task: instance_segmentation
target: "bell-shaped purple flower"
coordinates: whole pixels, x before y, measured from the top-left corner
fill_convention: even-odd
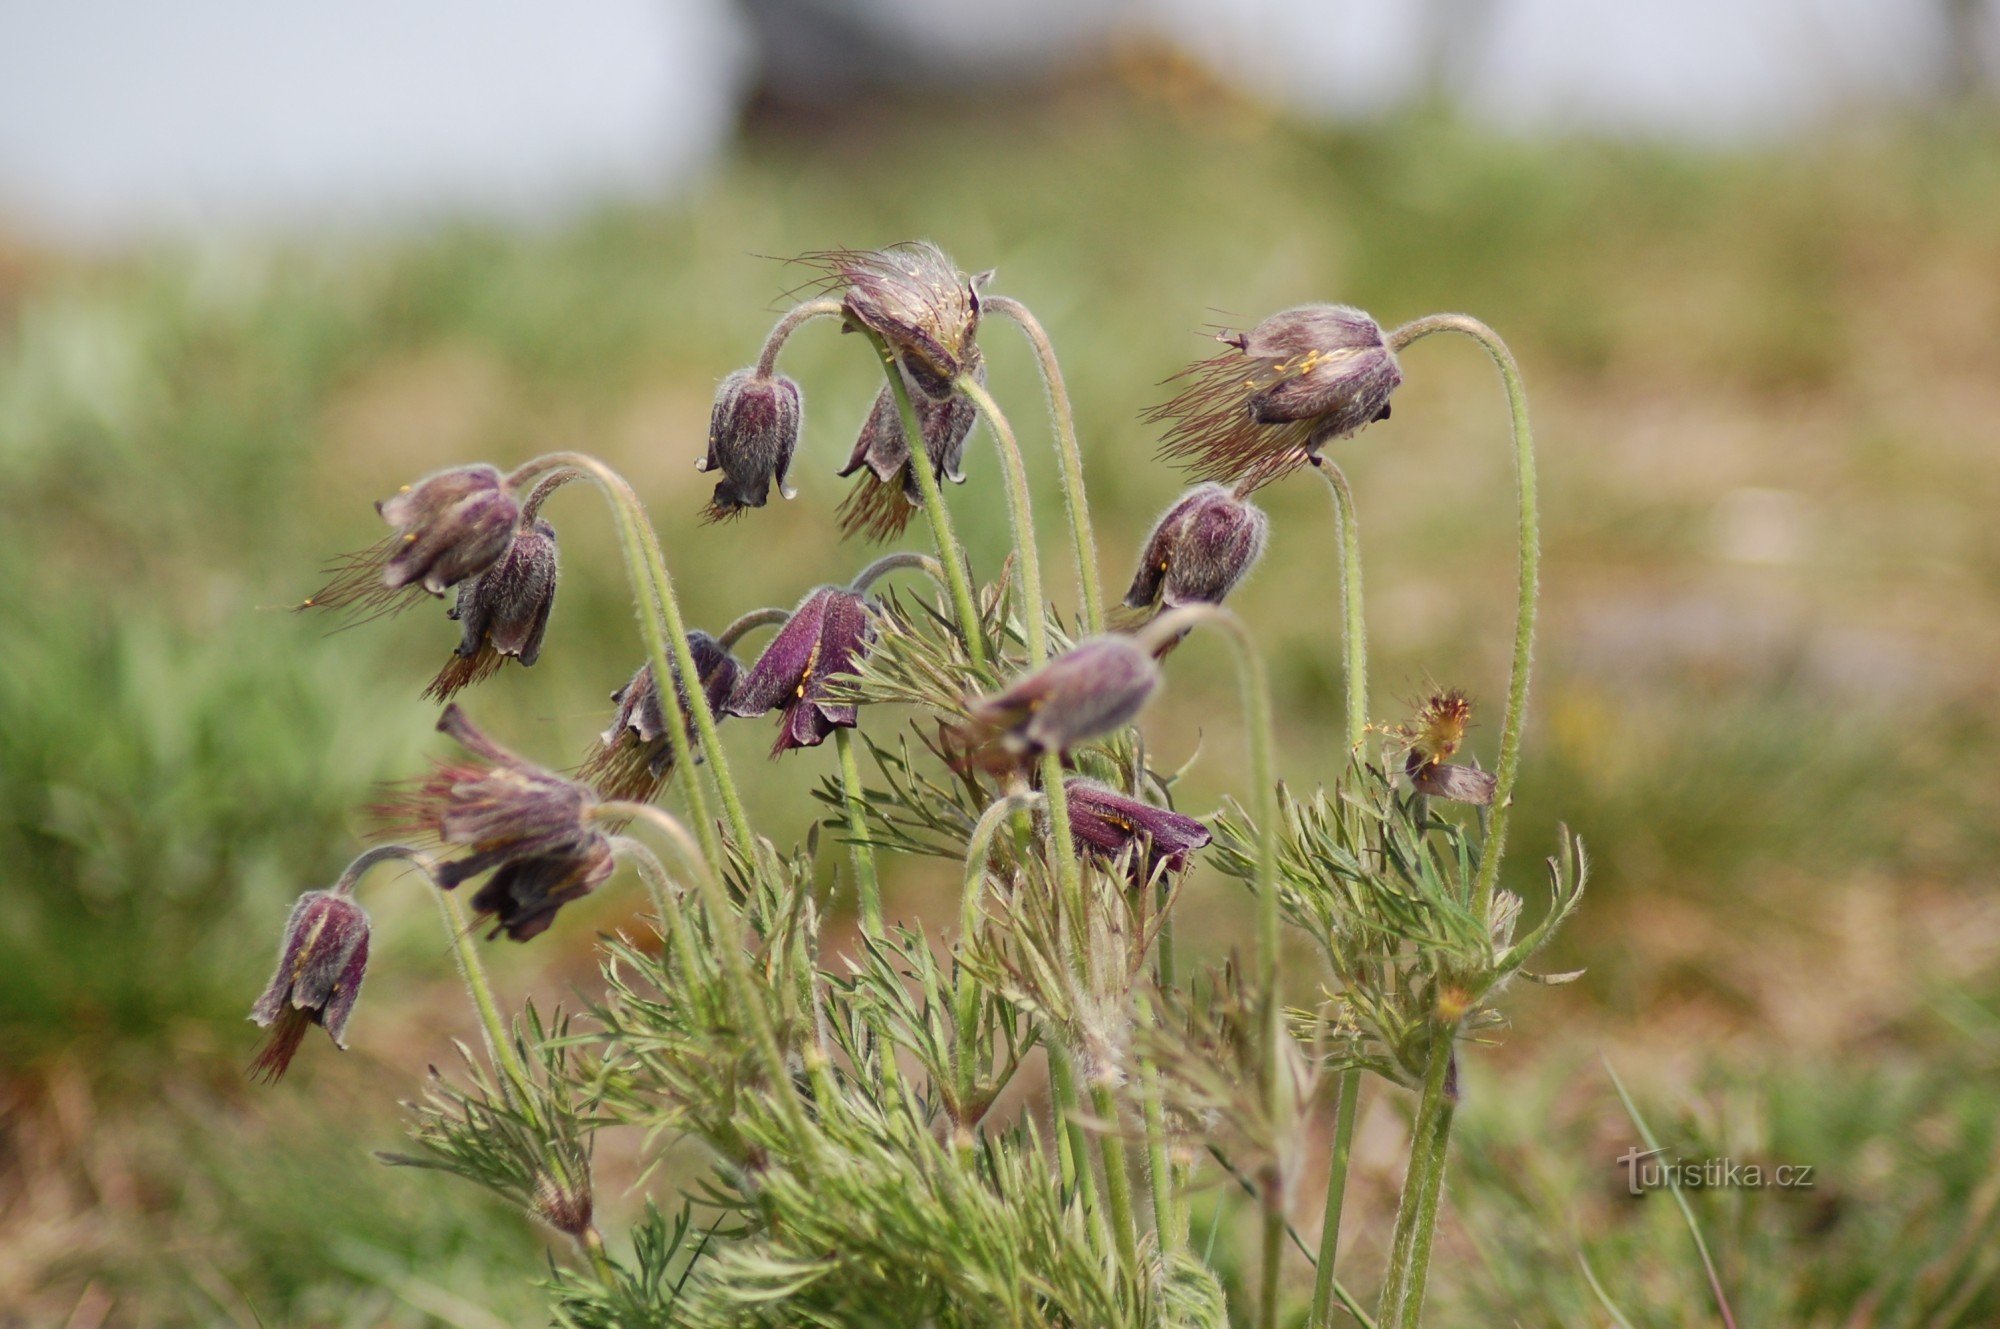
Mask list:
[[[927,241],[912,241],[873,251],[840,250],[807,255],[804,260],[827,270],[826,288],[840,291],[844,313],[850,325],[869,329],[883,338],[898,357],[923,395],[942,401],[952,395],[952,381],[967,367],[981,313],[979,290],[992,274],[966,275],[941,249]]]
[[[838,474],[843,477],[868,471],[840,507],[843,535],[863,534],[876,543],[900,534],[921,502],[921,492],[911,464],[912,454],[892,388],[886,383],[878,393],[849,458]],[[978,411],[970,399],[958,393],[939,401],[915,392],[911,395],[928,459],[939,482],[965,483],[964,448]],[[983,361],[976,347],[970,351],[972,375],[983,384],[985,377]]]
[[[611,875],[613,864],[609,842],[590,816],[599,799],[590,788],[524,760],[486,737],[455,704],[447,707],[437,726],[464,747],[470,758],[438,762],[429,775],[377,810],[392,829],[427,836],[459,854],[437,863],[433,879],[446,890],[488,871],[495,873],[471,901],[476,911],[494,916],[495,930],[522,942],[544,931],[557,908],[595,888]]]
[[[753,367],[732,372],[721,384],[712,411],[707,454],[697,465],[697,470],[721,472],[708,512],[711,521],[723,519],[766,504],[770,487],[774,484],[786,500],[795,496],[787,481],[801,429],[802,405],[800,387],[789,377],[763,374]]]
[[[674,757],[661,691],[654,683],[651,662],[641,665],[628,682],[610,696],[616,707],[613,718],[579,773],[607,799],[646,802],[655,797],[672,773]],[[704,694],[718,723],[726,716],[725,707],[742,675],[741,666],[732,654],[708,633],[692,630],[687,638]],[[689,744],[697,744],[698,736],[689,697],[674,664],[675,686]]]
[[[537,662],[555,598],[559,571],[558,545],[553,527],[539,519],[520,530],[507,550],[492,567],[459,585],[455,605],[448,615],[461,625],[461,640],[453,655],[424,693],[441,701],[497,672],[508,658],[518,659],[525,668]]]
[[[361,608],[390,613],[424,592],[439,597],[448,589],[491,568],[506,553],[515,536],[522,510],[499,471],[490,465],[470,465],[442,471],[375,505],[393,532],[386,540],[337,563],[333,580],[299,607]]]
[[[1018,756],[1033,756],[1050,751],[1062,753],[1083,742],[1119,729],[1135,718],[1160,683],[1160,671],[1153,658],[1126,636],[1110,635],[1089,638],[1040,668],[1017,679],[1010,687],[973,705],[970,717],[974,728],[997,737],[1008,751]]]
[[[250,1019],[272,1031],[250,1067],[253,1077],[274,1081],[285,1073],[310,1025],[324,1026],[336,1046],[345,1049],[344,1030],[361,988],[368,956],[370,928],[368,914],[343,891],[309,891],[298,899],[285,926],[277,968],[265,992],[254,1005]]]
[[[1220,484],[1208,483],[1192,488],[1159,519],[1142,552],[1139,566],[1124,602],[1129,609],[1142,610],[1157,606],[1170,609],[1198,603],[1218,604],[1240,583],[1261,556],[1269,527],[1265,513]]]
[[[1189,853],[1210,844],[1212,833],[1198,820],[1130,798],[1096,782],[1073,777],[1064,782],[1072,833],[1078,848],[1114,860],[1131,850],[1130,873],[1135,884],[1148,880],[1157,866],[1177,873],[1185,869]]]
[[[828,683],[835,676],[852,673],[868,647],[873,631],[872,612],[864,598],[845,588],[827,585],[812,592],[799,606],[736,687],[725,708],[729,714],[749,719],[779,707],[783,716],[773,756],[793,748],[817,746],[836,728],[853,728],[857,722],[856,706],[828,700]]]
[[[1179,376],[1188,386],[1172,400],[1149,413],[1148,419],[1170,425],[1162,445],[1163,455],[1180,461],[1200,477],[1254,488],[1314,460],[1321,448],[1389,415],[1391,395],[1402,380],[1401,369],[1379,325],[1363,311],[1340,305],[1299,306],[1270,316],[1248,332],[1223,335],[1231,351],[1189,367]]]

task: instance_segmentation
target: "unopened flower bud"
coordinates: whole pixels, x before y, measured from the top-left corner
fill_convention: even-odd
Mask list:
[[[345,1049],[344,1032],[365,975],[369,944],[369,921],[366,912],[343,891],[310,891],[301,896],[291,912],[284,931],[277,968],[265,992],[254,1005],[250,1019],[272,1032],[250,1067],[253,1076],[274,1082],[286,1072],[308,1027],[315,1024],[324,1027],[336,1046]]]
[[[873,633],[872,612],[865,598],[841,587],[827,586],[813,591],[797,608],[736,687],[725,708],[729,714],[750,719],[781,708],[782,720],[773,756],[794,748],[817,746],[836,728],[853,728],[857,722],[857,707],[828,700],[828,683],[835,676],[852,673],[866,651]]]
[[[338,562],[331,582],[302,603],[300,609],[361,607],[391,613],[424,594],[441,597],[446,590],[489,569],[506,553],[515,535],[522,511],[500,472],[490,465],[471,465],[440,472],[375,505],[394,533],[380,543]]]
[[[1198,603],[1220,604],[1261,557],[1268,529],[1266,514],[1222,485],[1210,483],[1191,489],[1159,519],[1142,552],[1139,566],[1124,602],[1129,609],[1176,608]]]
[[[490,568],[460,585],[450,616],[461,624],[461,640],[453,655],[424,693],[445,702],[462,689],[497,672],[507,658],[518,659],[523,666],[532,666],[538,659],[555,598],[559,567],[557,540],[552,526],[538,519],[518,532],[505,554]]]
[[[1190,367],[1181,376],[1189,385],[1174,399],[1150,413],[1148,419],[1171,424],[1162,446],[1162,454],[1181,461],[1203,478],[1257,487],[1315,459],[1321,448],[1389,415],[1390,398],[1403,376],[1380,326],[1362,310],[1326,304],[1297,307],[1272,315],[1249,331],[1221,337],[1233,350]]]
[[[742,509],[763,507],[773,483],[787,500],[795,495],[786,482],[800,434],[802,414],[801,390],[793,380],[781,375],[764,375],[751,367],[731,373],[720,385],[712,412],[707,452],[696,469],[721,472],[708,512],[712,520],[737,515]]]
[[[579,1237],[591,1226],[593,1215],[593,1195],[587,1169],[583,1169],[579,1177],[572,1179],[560,1178],[547,1171],[538,1172],[534,1180],[531,1201],[532,1213],[556,1230],[574,1238]]]
[[[973,705],[971,724],[997,737],[1016,756],[1034,756],[1047,751],[1062,753],[1083,742],[1121,728],[1135,718],[1160,683],[1160,670],[1150,655],[1125,636],[1108,635],[1090,638],[1038,669],[1021,677],[1005,690]]]
[[[1113,860],[1130,852],[1129,870],[1135,885],[1148,880],[1157,864],[1174,873],[1185,869],[1189,852],[1211,843],[1212,833],[1198,820],[1130,798],[1094,781],[1071,779],[1064,781],[1072,832],[1079,848]]]
[[[628,682],[610,696],[616,707],[610,726],[600,735],[598,745],[578,773],[607,799],[646,802],[654,798],[672,773],[674,754],[662,698],[650,662],[641,665]],[[702,690],[718,724],[729,714],[724,709],[743,673],[734,656],[708,633],[692,630],[687,641],[701,681]],[[675,686],[689,744],[699,743],[691,702],[674,663]]]

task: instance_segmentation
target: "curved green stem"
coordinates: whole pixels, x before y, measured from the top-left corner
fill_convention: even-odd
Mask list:
[[[1440,1026],[1435,1033],[1412,1133],[1411,1154],[1399,1206],[1377,1318],[1383,1329],[1416,1329],[1420,1322],[1447,1159],[1449,1137],[1455,1108],[1452,1084],[1453,1029]]]
[[[836,299],[827,298],[802,302],[786,312],[771,329],[760,351],[755,370],[760,377],[768,378],[774,373],[779,353],[793,332],[806,323],[818,318],[839,315],[842,310],[842,302]]]
[[[1012,815],[1038,801],[1039,795],[1017,792],[995,801],[983,812],[969,836],[961,894],[960,927],[960,948],[968,947],[978,927],[989,858],[994,838]],[[977,1093],[977,1025],[979,1014],[979,988],[968,973],[961,972],[955,998],[955,1017],[957,1041],[958,1098],[962,1109]]]
[[[1416,320],[1389,334],[1389,346],[1398,351],[1432,333],[1450,331],[1472,338],[1488,353],[1500,375],[1510,408],[1518,507],[1518,576],[1516,628],[1507,704],[1496,768],[1496,789],[1475,888],[1478,917],[1489,918],[1507,833],[1514,785],[1517,777],[1530,674],[1538,598],[1539,536],[1535,458],[1525,387],[1517,364],[1503,340],[1482,322],[1463,314],[1438,314]]]
[[[1100,1081],[1092,1085],[1090,1091],[1092,1110],[1108,1127],[1101,1139],[1101,1150],[1106,1176],[1105,1192],[1109,1211],[1108,1216],[1120,1262],[1128,1278],[1137,1283],[1140,1278],[1136,1223],[1129,1160],[1119,1134],[1118,1107],[1109,1085]]]
[[[437,889],[435,893],[460,971],[483,1027],[488,1053],[512,1085],[518,1100],[516,1105],[532,1119],[537,1117],[530,1079],[495,999],[474,942],[469,924],[455,897],[448,891]]]
[[[1347,738],[1350,754],[1360,751],[1366,735],[1368,704],[1367,647],[1358,525],[1352,493],[1344,474],[1329,458],[1315,457],[1316,466],[1328,484],[1334,504],[1341,547],[1341,585]]]
[[[664,936],[674,948],[683,972],[690,981],[702,968],[695,938],[687,924],[677,892],[663,864],[649,846],[633,837],[618,834],[610,839],[615,853],[634,863],[659,914]]]
[[[1050,401],[1061,465],[1060,477],[1076,555],[1086,631],[1093,633],[1103,631],[1104,610],[1095,539],[1085,490],[1081,454],[1069,397],[1055,350],[1044,328],[1024,304],[1007,296],[984,296],[983,308],[1014,321],[1034,348]]]
[[[1103,1247],[1102,1218],[1088,1136],[1077,1116],[1078,1093],[1074,1069],[1066,1049],[1056,1040],[1045,1038],[1053,1111],[1072,1162],[1072,1175],[1085,1214],[1089,1217],[1092,1235]]]
[[[1360,1077],[1358,1068],[1342,1072],[1338,1082],[1338,1102],[1321,1239],[1317,1255],[1315,1290],[1308,1323],[1309,1329],[1326,1329],[1337,1284],[1335,1275],[1340,1226],[1343,1214],[1345,1186],[1351,1159]]]
[[[910,455],[910,467],[919,490],[965,646],[973,668],[983,676],[991,672],[982,623],[974,602],[963,556],[926,447],[918,416],[899,362],[879,334],[863,328],[875,348],[899,410]]]
[[[789,620],[793,611],[787,608],[767,607],[747,612],[731,622],[716,636],[717,643],[726,649],[730,648],[745,635],[761,627],[781,625]]]
[[[884,934],[879,881],[872,843],[869,839],[860,770],[854,751],[853,730],[843,727],[834,730],[841,777],[842,792],[851,840],[850,848],[855,873],[863,935],[879,940]]]
[[[947,585],[942,566],[935,558],[915,551],[897,551],[885,555],[868,564],[850,583],[850,590],[857,594],[865,594],[878,579],[896,571],[912,569],[921,571],[941,588]]]
[[[1003,412],[983,386],[968,376],[956,380],[956,389],[973,401],[993,429],[1005,477],[1005,486],[1015,551],[1019,562],[1029,668],[1037,668],[1047,661],[1048,647],[1046,615],[1035,530],[1024,462],[1015,436]]]

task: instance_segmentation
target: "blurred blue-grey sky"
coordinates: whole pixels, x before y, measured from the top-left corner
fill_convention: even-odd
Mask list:
[[[900,85],[929,92],[1032,82],[1135,42],[1175,45],[1256,96],[1301,114],[1341,119],[1377,115],[1443,87],[1466,112],[1521,133],[1560,131],[1729,144],[1797,133],[1829,118],[1915,105],[1999,62],[2000,26],[1983,0],[1423,0],[1386,5],[1347,0],[1012,0],[603,0],[578,8],[456,0],[344,0],[337,5],[247,0],[83,0],[58,5],[0,4],[0,226],[49,240],[91,243],[151,232],[319,223],[400,223],[453,215],[538,219],[607,198],[658,196],[686,184],[726,146],[748,99],[763,94],[809,105],[873,96]]]

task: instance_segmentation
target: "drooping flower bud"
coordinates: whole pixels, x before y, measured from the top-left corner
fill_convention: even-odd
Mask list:
[[[865,653],[873,634],[872,611],[864,598],[843,587],[825,586],[810,593],[769,643],[764,652],[736,686],[725,708],[729,714],[750,719],[779,707],[783,715],[773,757],[793,748],[818,746],[837,728],[853,728],[857,722],[856,706],[827,700],[829,681],[837,675],[851,674]]]
[[[1188,854],[1211,843],[1212,833],[1198,820],[1133,799],[1093,781],[1075,778],[1064,781],[1072,833],[1080,849],[1114,860],[1131,850],[1129,865],[1132,882],[1139,885],[1149,879],[1157,865],[1175,873],[1185,870]]]
[[[538,520],[520,530],[503,556],[483,573],[459,584],[456,601],[448,616],[461,624],[462,638],[453,655],[423,694],[446,702],[459,691],[496,673],[508,658],[518,659],[525,668],[537,662],[556,594],[559,567],[558,548],[554,529],[545,521]]]
[[[616,707],[613,720],[578,773],[607,799],[645,802],[654,799],[672,774],[674,758],[661,691],[655,686],[651,662],[641,665],[628,682],[610,696]],[[691,631],[687,639],[708,704],[718,723],[728,714],[724,709],[743,672],[733,655],[707,632]],[[689,744],[699,743],[688,694],[674,664],[675,686]]]
[[[1159,519],[1142,552],[1139,567],[1123,602],[1129,609],[1176,608],[1198,603],[1219,604],[1248,573],[1262,554],[1269,522],[1264,513],[1222,485],[1209,483],[1192,488]]]
[[[1496,792],[1497,776],[1473,766],[1449,764],[1449,759],[1456,754],[1470,723],[1471,702],[1462,690],[1452,689],[1433,692],[1422,701],[1412,722],[1395,730],[1405,745],[1404,769],[1416,789],[1427,795],[1482,806],[1491,805]]]
[[[786,482],[801,431],[802,405],[800,387],[787,376],[761,374],[753,367],[732,372],[721,384],[712,411],[707,454],[697,465],[697,470],[721,472],[708,512],[710,521],[738,515],[743,509],[764,507],[773,483],[786,500],[795,496]]]
[[[1109,635],[1090,638],[994,695],[975,704],[970,715],[974,739],[995,736],[1010,753],[1024,758],[1050,751],[1064,753],[1076,745],[1124,726],[1137,715],[1160,682],[1160,671],[1153,658],[1126,636]]]
[[[382,542],[338,562],[332,582],[299,606],[341,608],[359,606],[385,613],[403,607],[421,592],[440,597],[448,589],[490,568],[505,554],[515,535],[521,510],[497,468],[484,464],[453,468],[434,475],[375,505],[394,533]]]
[[[455,704],[447,707],[437,726],[470,753],[470,759],[437,762],[432,773],[377,810],[394,829],[425,835],[462,854],[438,862],[434,875],[437,885],[448,890],[482,873],[493,873],[470,902],[476,912],[494,917],[493,937],[503,932],[521,942],[545,930],[560,906],[591,891],[611,875],[614,865],[609,840],[589,819],[598,797],[588,788],[527,761],[487,738]]]
[[[1274,313],[1248,332],[1224,334],[1220,339],[1234,349],[1189,367],[1180,376],[1188,385],[1177,397],[1147,414],[1150,421],[1170,424],[1160,451],[1203,478],[1255,488],[1314,460],[1321,448],[1389,415],[1390,396],[1402,380],[1399,364],[1379,325],[1362,311],[1341,305],[1309,305]]]
[[[921,490],[911,465],[911,452],[893,389],[885,383],[877,396],[849,458],[838,474],[843,477],[867,470],[839,510],[843,535],[863,534],[877,543],[901,534],[921,502]],[[938,481],[965,482],[963,459],[965,444],[978,412],[971,399],[957,393],[942,401],[914,392],[912,398],[926,452]],[[985,378],[984,362],[976,347],[972,349],[970,374],[983,385]]]
[[[344,891],[309,891],[298,899],[285,926],[277,968],[265,992],[252,1007],[251,1021],[272,1031],[250,1067],[252,1076],[274,1082],[285,1073],[310,1025],[322,1025],[336,1046],[345,1049],[344,1031],[364,978],[369,946],[369,921],[366,912]]]
[[[891,347],[922,394],[941,401],[953,395],[952,381],[968,368],[981,312],[979,290],[993,274],[966,275],[937,246],[927,241],[912,241],[873,251],[840,250],[807,255],[804,260],[828,271],[826,288],[839,291],[847,323],[876,332]]]

